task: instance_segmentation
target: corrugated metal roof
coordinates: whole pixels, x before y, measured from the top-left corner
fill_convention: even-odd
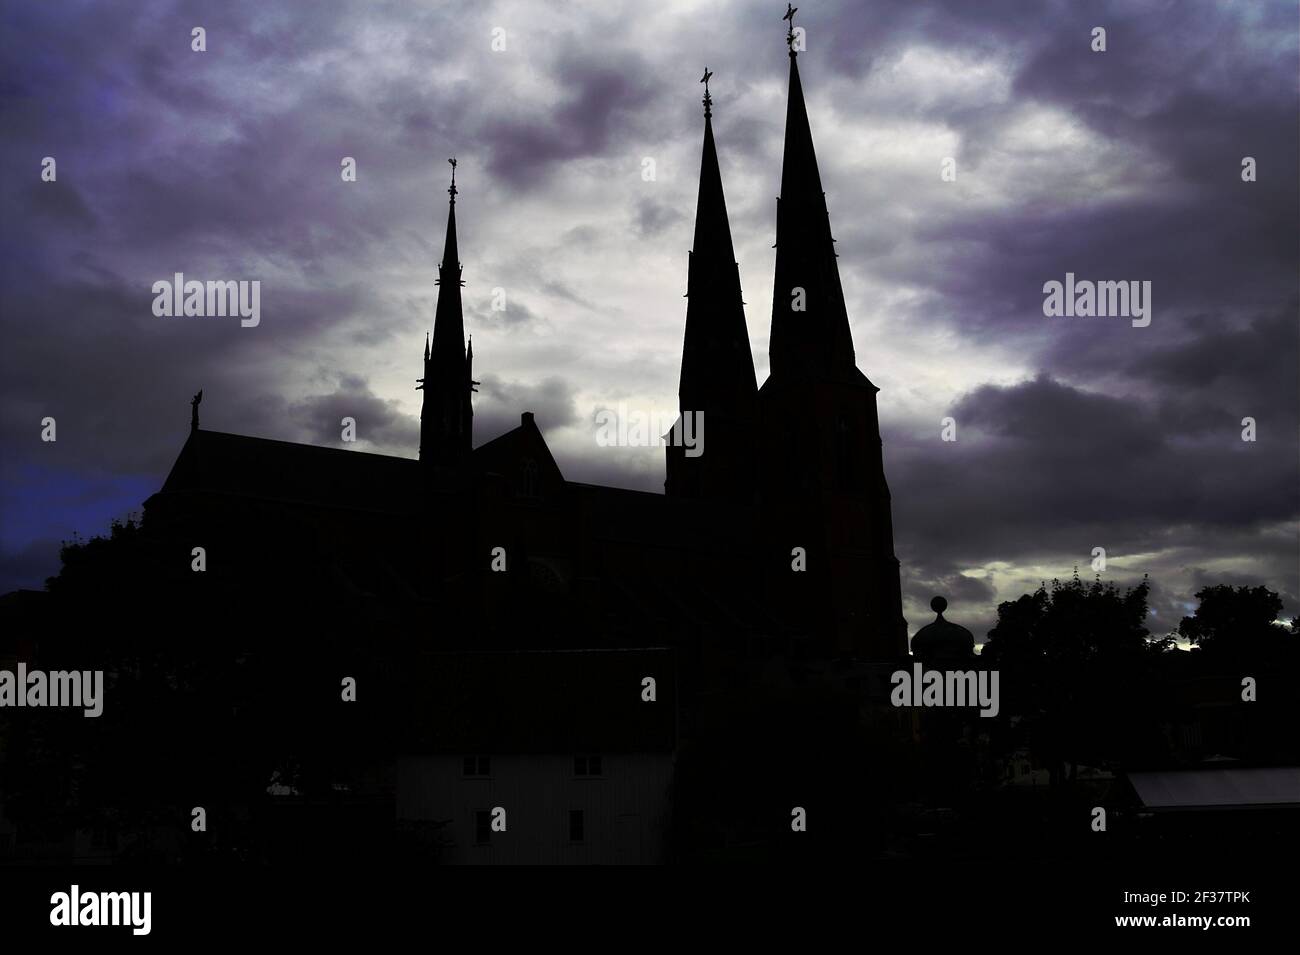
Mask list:
[[[1185,809],[1189,808],[1300,805],[1300,767],[1242,768],[1128,773],[1128,778],[1145,806],[1151,809]]]

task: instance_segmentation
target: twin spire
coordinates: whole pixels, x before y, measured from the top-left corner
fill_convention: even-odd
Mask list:
[[[713,73],[706,68],[702,79],[705,122],[693,246],[689,258],[687,296],[688,300],[679,391],[680,414],[701,414],[708,425],[709,454],[691,459],[669,448],[667,492],[702,497],[725,496],[744,484],[743,474],[754,466],[753,457],[758,432],[757,387],[712,123],[712,100],[708,85]],[[823,192],[797,66],[793,17],[798,8],[787,5],[790,75],[781,192],[778,204],[775,280],[770,355],[772,377],[781,379],[836,378],[858,374]]]
[[[714,134],[712,99],[707,87],[713,72],[707,68],[700,82],[705,84],[705,136],[699,164],[699,194],[695,210],[695,232],[686,281],[686,326],[681,354],[681,378],[677,390],[682,426],[698,413],[707,424],[708,454],[689,458],[668,447],[668,494],[725,499],[752,482],[759,427],[758,390],[745,313]],[[771,376],[777,382],[859,377],[833,240],[797,64],[796,5],[787,4],[790,87],[785,128],[785,148],[776,220],[776,274],[772,315]]]
[[[792,20],[798,9],[788,4],[786,14],[790,69],[781,187],[777,213],[776,256],[769,362],[773,376],[857,377],[856,360],[827,209],[797,63],[797,38]],[[679,397],[685,402],[699,399],[705,392],[721,390],[733,395],[753,390],[754,376],[712,126],[712,99],[707,85],[713,74],[706,68],[703,78],[705,128],[694,241],[688,283],[689,308]]]

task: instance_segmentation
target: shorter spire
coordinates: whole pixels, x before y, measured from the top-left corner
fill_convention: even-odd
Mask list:
[[[450,158],[451,177],[446,237],[442,259],[438,267],[438,291],[432,335],[428,342],[421,423],[420,460],[437,465],[458,466],[463,463],[472,446],[472,408],[470,400],[469,361],[465,345],[464,322],[461,296],[462,266],[458,255],[455,202],[458,189],[455,182],[456,159]]]
[[[430,340],[429,333],[430,332],[426,331],[426,341],[424,349],[424,360],[427,362],[430,356]]]

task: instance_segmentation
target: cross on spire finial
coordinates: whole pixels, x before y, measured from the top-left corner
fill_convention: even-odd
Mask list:
[[[458,190],[456,189],[455,182],[455,172],[457,164],[457,160],[453,157],[448,160],[452,170],[451,183],[448,191],[451,198],[451,202],[453,203]]]
[[[793,58],[797,54],[794,48],[793,18],[798,8],[794,8],[792,4],[788,3],[786,12],[782,19],[790,21],[787,36],[787,44],[789,48],[790,54]]]
[[[706,66],[701,82],[705,85],[705,91],[703,99],[704,113],[706,118],[711,117],[711,96],[709,92],[708,83],[713,74]]]

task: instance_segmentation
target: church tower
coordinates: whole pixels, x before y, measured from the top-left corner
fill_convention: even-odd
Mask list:
[[[831,229],[799,74],[792,12],[788,10],[789,84],[781,189],[778,201],[776,254],[770,346],[770,375],[758,394],[763,435],[763,511],[774,536],[773,584],[788,620],[804,626],[809,639],[822,650],[881,660],[906,655],[906,623],[902,615],[898,560],[894,556],[890,493],[884,474],[875,387],[857,367]],[[804,570],[797,570],[797,548],[802,548]]]
[[[712,102],[707,83],[712,74],[705,69],[704,134],[693,247],[688,260],[687,309],[679,387],[679,418],[668,443],[666,493],[670,496],[753,503],[757,495],[755,448],[757,433],[757,387],[744,313],[739,275],[733,247],[712,126]],[[684,439],[694,441],[693,448],[683,447]]]
[[[424,376],[416,387],[424,391],[421,416],[419,457],[421,461],[440,466],[455,467],[466,461],[472,449],[472,413],[471,396],[477,384],[472,378],[472,347],[466,349],[460,288],[462,267],[458,257],[455,212],[456,195],[455,174],[456,161],[451,159],[452,178],[449,190],[449,212],[443,258],[439,265],[439,289],[432,342],[426,337],[424,360]]]

